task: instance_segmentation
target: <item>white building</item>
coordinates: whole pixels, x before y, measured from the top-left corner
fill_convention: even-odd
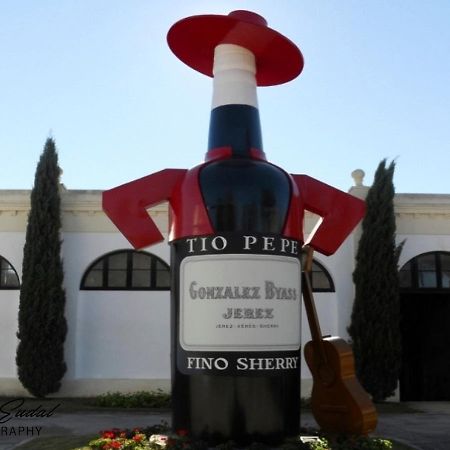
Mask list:
[[[170,388],[170,297],[168,288],[169,246],[164,242],[137,253],[104,214],[101,207],[101,191],[75,191],[62,188],[63,253],[67,302],[66,315],[68,326],[65,357],[68,369],[59,396],[95,395],[109,391],[133,391],[145,389]],[[450,400],[450,383],[445,382],[449,374],[450,348],[447,344],[450,340],[450,195],[397,194],[395,200],[398,240],[407,239],[399,262],[401,267],[403,328],[405,343],[403,362],[407,369],[401,380],[401,395],[404,400]],[[23,250],[29,205],[30,191],[0,191],[0,301],[1,305],[0,328],[2,343],[0,350],[0,395],[28,395],[18,380],[15,361],[17,322]],[[316,303],[323,333],[346,338],[354,294],[352,275],[359,229],[346,241],[335,255],[328,257],[316,254],[314,286]],[[161,205],[149,211],[167,240],[168,220],[167,205]],[[368,187],[362,185],[361,173],[355,172],[355,184],[349,192],[361,198],[365,197]],[[305,396],[311,385],[310,375],[304,363],[302,369],[302,392]],[[307,321],[304,313],[302,319],[303,344],[310,339]],[[305,233],[313,228],[315,217],[306,214]]]

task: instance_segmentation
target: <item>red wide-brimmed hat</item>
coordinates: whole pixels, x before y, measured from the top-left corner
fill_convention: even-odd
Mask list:
[[[255,55],[256,63],[256,80],[258,86],[267,86],[280,84],[290,81],[300,74],[303,68],[303,57],[297,46],[283,35],[268,27],[266,21],[262,16],[250,11],[239,10],[232,12],[228,15],[201,15],[188,17],[177,22],[170,28],[167,37],[169,47],[178,58],[192,68],[208,76],[213,76],[214,48],[220,44],[233,44],[241,46],[249,50]]]

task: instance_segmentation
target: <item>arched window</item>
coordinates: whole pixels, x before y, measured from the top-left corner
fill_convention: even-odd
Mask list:
[[[312,279],[311,282],[312,288],[314,292],[334,292],[335,290],[334,284],[330,275],[326,269],[321,264],[314,260],[312,264],[312,268],[311,275]]]
[[[331,276],[324,266],[315,260],[314,259],[312,263],[311,278],[311,285],[314,292],[335,292],[334,284]],[[303,263],[303,257],[302,259],[302,265]]]
[[[0,289],[20,289],[20,284],[19,279],[16,271],[12,265],[4,258],[0,256]]]
[[[104,255],[95,261],[91,265],[86,271],[82,278],[80,289],[87,290],[170,290],[170,270],[168,265],[160,258],[152,254],[140,251],[128,250],[121,250]]]
[[[407,290],[438,289],[450,289],[450,252],[429,252],[417,256],[406,263],[401,269],[399,273],[400,281],[400,289]]]

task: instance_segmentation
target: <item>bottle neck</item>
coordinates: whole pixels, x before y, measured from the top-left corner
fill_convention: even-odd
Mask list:
[[[262,151],[262,143],[260,122],[258,109],[252,106],[240,104],[219,106],[211,111],[208,145],[208,151],[223,147],[231,147],[233,156],[242,157],[250,157],[250,149],[254,149]]]
[[[249,157],[251,148],[262,151],[262,140],[256,90],[256,65],[253,53],[242,47],[231,44],[220,44],[215,50],[213,73],[214,74],[212,107],[209,132],[208,151],[221,147],[231,147],[233,156],[240,157]]]

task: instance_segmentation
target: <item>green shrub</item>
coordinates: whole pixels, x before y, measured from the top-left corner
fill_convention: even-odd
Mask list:
[[[361,437],[341,437],[332,442],[331,450],[381,450],[392,449],[392,443],[387,440],[377,438]]]
[[[388,450],[394,448],[390,441],[377,438],[362,436],[330,436],[322,434],[316,430],[308,429],[301,434],[307,434],[308,437],[303,436],[295,440],[288,441],[282,446],[282,450]]]
[[[94,402],[95,406],[108,407],[131,408],[165,408],[170,407],[171,402],[171,398],[170,394],[166,393],[159,389],[155,391],[139,391],[132,393],[111,392],[98,396]]]

